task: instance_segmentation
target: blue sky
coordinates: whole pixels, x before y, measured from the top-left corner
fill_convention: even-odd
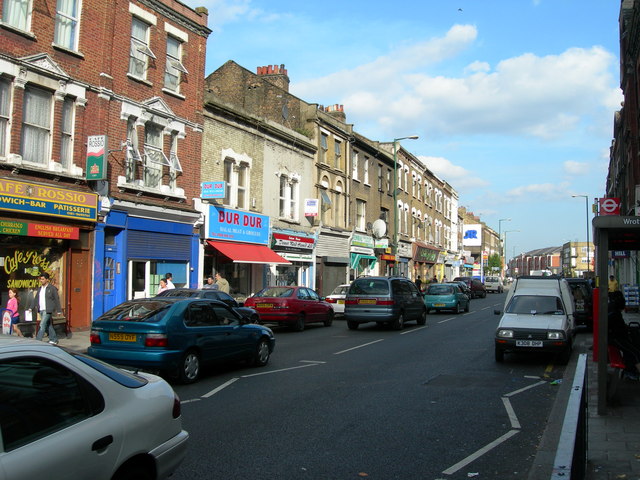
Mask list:
[[[420,140],[404,140],[403,146],[426,162],[431,170],[458,190],[460,203],[497,231],[500,218],[502,232],[507,231],[506,256],[538,248],[559,246],[568,241],[586,241],[587,222],[585,200],[571,195],[588,195],[590,203],[604,194],[614,115],[622,100],[619,84],[619,0],[397,0],[393,2],[354,0],[307,2],[287,0],[188,0],[187,5],[208,7],[211,33],[207,45],[207,75],[230,59],[253,72],[258,66],[284,64],[288,71],[291,92],[309,103],[343,104],[348,120],[360,134],[374,140],[385,141],[416,134]]]

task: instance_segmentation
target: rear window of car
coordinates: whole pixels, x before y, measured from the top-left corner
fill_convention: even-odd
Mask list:
[[[260,291],[253,296],[258,297],[291,297],[295,289],[287,287],[269,287]]]
[[[430,295],[448,295],[454,293],[453,288],[452,286],[446,285],[439,285],[435,284],[437,285],[432,285],[428,287],[427,294]]]
[[[561,299],[559,297],[551,296],[529,295],[516,295],[511,300],[504,313],[519,314],[530,314],[534,315],[539,314],[555,314],[559,315],[564,314],[564,310]]]
[[[486,277],[485,283],[486,282],[498,282],[500,281],[499,277]]]
[[[389,295],[389,283],[387,280],[377,279],[356,279],[351,285],[347,294],[354,295]]]
[[[349,285],[345,285],[343,286],[339,286],[335,288],[331,295],[346,295],[350,287]]]
[[[151,301],[140,302],[132,301],[126,302],[113,308],[98,318],[101,321],[121,321],[144,322],[158,322],[163,318],[169,309],[175,303],[172,301],[164,301],[160,299]]]

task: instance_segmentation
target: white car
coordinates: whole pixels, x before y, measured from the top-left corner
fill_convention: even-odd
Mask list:
[[[331,304],[336,315],[343,315],[345,307],[345,300],[346,294],[351,284],[343,284],[337,286],[331,294],[325,298],[325,301]]]
[[[173,473],[184,459],[189,435],[182,428],[179,399],[169,384],[155,375],[127,372],[87,356],[38,341],[0,334],[0,480],[62,479],[66,478],[96,480],[165,479]]]
[[[487,292],[500,293],[504,292],[504,286],[502,278],[497,276],[486,276],[484,282],[485,288]]]

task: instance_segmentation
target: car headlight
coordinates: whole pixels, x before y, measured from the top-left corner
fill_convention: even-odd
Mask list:
[[[513,338],[513,331],[508,329],[498,329],[497,332],[497,337],[502,338]]]
[[[565,336],[564,337],[564,332],[560,331],[550,331],[548,332],[547,333],[547,338],[550,340],[564,340]]]

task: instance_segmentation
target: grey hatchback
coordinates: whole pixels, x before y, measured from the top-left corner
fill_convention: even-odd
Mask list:
[[[424,325],[426,321],[426,307],[423,300],[423,295],[413,282],[404,277],[367,276],[358,278],[352,282],[345,298],[345,309],[344,313],[348,328],[354,330],[362,323],[375,322],[379,324],[388,324],[397,330],[403,329],[405,321],[416,320],[418,325]]]

